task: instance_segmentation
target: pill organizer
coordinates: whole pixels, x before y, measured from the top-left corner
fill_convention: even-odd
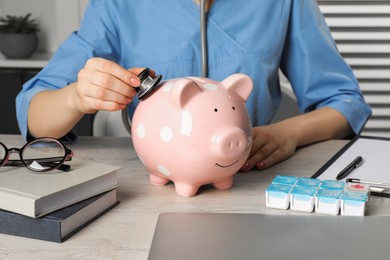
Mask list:
[[[326,188],[320,187],[320,188],[317,193],[315,199],[315,212],[317,213],[334,215],[338,215],[340,210],[340,200],[344,190],[340,189]]]
[[[312,186],[296,185],[292,190],[290,196],[291,206],[291,210],[294,210],[308,212],[312,212],[314,209],[314,205],[315,197],[317,190],[317,186]]]
[[[369,184],[365,184],[355,183],[350,182],[346,184],[345,190],[353,191],[357,191],[366,193],[370,193],[370,186]]]
[[[345,187],[345,182],[334,180],[323,180],[321,183],[320,188],[332,189],[336,189],[343,190]]]
[[[284,176],[278,175],[273,179],[272,183],[277,184],[282,184],[295,185],[298,179],[297,177],[293,176]]]
[[[296,183],[297,186],[308,186],[312,187],[317,188],[320,186],[321,182],[322,181],[318,179],[308,178],[302,177],[301,179],[300,177]]]
[[[366,212],[367,208],[367,203],[369,198],[367,193],[359,191],[354,191],[346,190],[343,194],[341,198],[341,215],[350,216],[364,216]]]
[[[276,208],[281,209],[287,209],[289,208],[290,200],[290,195],[293,185],[287,184],[285,184],[271,183],[267,189],[266,192],[266,207]]]
[[[266,207],[281,209],[288,209],[306,212],[313,212],[330,215],[338,215],[341,211],[341,215],[354,216],[364,216],[367,210],[370,192],[369,185],[356,186],[356,183],[347,183],[335,180],[322,180],[311,178],[302,177],[277,175],[265,191],[266,203]]]
[[[267,188],[266,193],[266,206],[272,208],[284,209],[288,209],[290,205],[290,194],[292,189],[296,182],[297,182],[298,178],[294,176],[285,176],[277,175],[273,180],[270,186]]]
[[[291,193],[290,198],[291,206],[289,207],[293,210],[307,212],[313,212],[314,208],[315,197],[317,190],[321,183],[321,180],[317,179],[300,177],[297,181]]]

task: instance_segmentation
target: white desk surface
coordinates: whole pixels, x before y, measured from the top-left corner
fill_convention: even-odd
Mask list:
[[[336,140],[315,144],[298,150],[291,158],[267,170],[235,174],[234,185],[230,190],[217,190],[210,186],[203,186],[195,197],[189,198],[184,198],[177,195],[172,184],[162,187],[155,187],[150,184],[148,174],[132,148],[130,137],[81,137],[77,142],[69,146],[74,152],[76,158],[88,159],[115,165],[122,167],[118,174],[120,186],[118,190],[119,205],[61,244],[57,243],[14,236],[0,234],[0,259],[138,259],[147,259],[154,232],[155,227],[159,214],[163,212],[215,212],[281,214],[314,214],[266,208],[264,191],[276,174],[281,174],[310,177],[317,170],[336,152],[347,142]],[[390,198],[372,197],[369,203],[369,211],[367,215],[390,215]],[[0,135],[0,141],[11,147],[24,145],[21,136],[12,135]]]

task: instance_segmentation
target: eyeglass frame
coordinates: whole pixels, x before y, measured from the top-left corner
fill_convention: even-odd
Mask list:
[[[13,147],[9,149],[4,143],[0,142],[0,145],[5,149],[6,153],[0,165],[0,167],[5,166],[24,166],[30,170],[36,172],[46,172],[56,170],[56,169],[67,172],[71,169],[71,165],[64,164],[65,161],[71,161],[74,155],[73,151],[65,146],[62,142],[57,139],[50,137],[40,137],[28,142],[20,148]],[[54,142],[58,144],[64,148],[65,153],[63,157],[59,163],[54,167],[41,170],[36,169],[29,166],[26,162],[22,155],[26,148],[31,145],[38,142],[42,141],[47,140]],[[18,153],[20,160],[15,160],[9,159],[10,155],[14,153]],[[39,162],[39,160],[48,159],[46,158],[34,159]],[[54,158],[49,158],[52,159]]]

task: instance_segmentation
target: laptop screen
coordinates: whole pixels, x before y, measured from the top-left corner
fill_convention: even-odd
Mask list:
[[[335,259],[389,259],[390,253],[388,234],[390,234],[390,217],[361,217],[333,216],[317,215],[273,215],[226,213],[162,213],[158,220],[149,254],[149,260],[182,259],[188,260],[193,259],[222,259],[226,260],[233,259],[297,260],[308,259],[324,260]]]

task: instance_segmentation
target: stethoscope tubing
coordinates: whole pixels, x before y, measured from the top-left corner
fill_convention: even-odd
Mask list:
[[[201,76],[206,78],[208,75],[208,57],[207,34],[207,23],[206,0],[200,0],[200,25],[201,59]],[[160,75],[158,79],[150,79],[146,75],[146,77],[139,78],[142,80],[147,80],[145,85],[150,84],[149,88],[141,84],[142,86],[141,91],[138,91],[138,96],[140,100],[146,97],[150,93],[153,88],[157,86],[161,79]],[[128,133],[131,135],[131,125],[130,120],[128,116],[128,105],[122,111],[121,115],[123,124]],[[145,69],[146,73],[148,73],[150,69]]]
[[[207,35],[207,20],[206,5],[206,1],[208,0],[201,0],[200,5],[200,26],[201,46],[201,76],[204,77],[208,77],[208,56]]]

